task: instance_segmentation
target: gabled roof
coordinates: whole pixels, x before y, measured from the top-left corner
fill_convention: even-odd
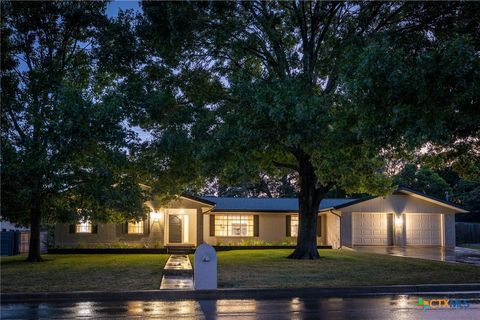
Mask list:
[[[393,194],[404,194],[413,196],[429,202],[431,202],[444,207],[455,210],[459,213],[465,213],[470,212],[462,207],[453,203],[433,197],[412,189],[404,186],[399,186],[394,192]],[[378,197],[369,196],[364,198],[358,199],[354,201],[342,204],[332,208],[337,210],[344,208],[363,202],[373,199]]]
[[[209,205],[210,206],[215,206],[216,204],[217,203],[208,200],[203,197],[193,196],[195,195],[185,194],[185,193],[181,195],[181,197],[197,202]]]
[[[401,193],[410,195],[419,198],[423,199],[427,201],[435,203],[441,206],[447,207],[454,210],[458,210],[459,213],[468,213],[469,211],[463,207],[455,204],[451,202],[439,199],[435,197],[427,195],[423,193],[404,186],[399,186],[396,191],[397,193]]]
[[[240,212],[244,211],[251,212],[297,212],[299,211],[297,198],[256,198],[234,197],[223,197],[203,196],[198,198],[200,198],[212,203],[216,203],[212,211],[215,212]],[[319,206],[319,210],[323,210],[329,208],[334,208],[335,206],[344,204],[357,200],[355,199],[323,199]]]

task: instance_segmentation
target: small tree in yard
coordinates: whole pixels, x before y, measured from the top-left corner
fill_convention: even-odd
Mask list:
[[[451,140],[478,136],[478,127],[471,119],[478,101],[474,90],[479,84],[468,74],[478,71],[478,56],[472,46],[476,28],[475,4],[447,3],[432,5],[428,3],[283,1],[159,3],[146,1],[142,3],[143,13],[133,25],[131,16],[125,18],[123,45],[114,48],[137,48],[136,61],[124,75],[117,91],[125,104],[136,110],[131,120],[151,132],[154,139],[146,145],[143,154],[148,161],[154,187],[167,193],[177,193],[186,188],[198,188],[207,179],[217,179],[223,185],[257,180],[261,173],[275,176],[296,175],[299,204],[299,227],[297,247],[290,257],[298,259],[317,259],[318,255],[315,230],[319,204],[329,190],[335,187],[351,192],[367,192],[380,195],[390,192],[393,186],[384,172],[386,157],[400,158],[430,142],[438,145],[446,135]],[[456,68],[445,68],[447,59],[439,59],[444,48],[450,53],[457,52]],[[453,123],[430,126],[435,121],[434,110],[441,106],[441,119],[452,118]],[[433,73],[441,87],[461,96],[442,94],[435,85],[428,82]],[[453,33],[466,35],[453,42]],[[117,50],[119,57],[125,57],[124,49]],[[437,99],[427,100],[433,92]]]
[[[138,218],[144,215],[144,195],[138,186],[138,174],[133,170],[130,157],[126,154],[130,135],[121,124],[124,116],[123,110],[109,103],[108,97],[102,97],[100,82],[95,77],[95,36],[106,22],[105,3],[97,2],[2,2],[2,45],[1,98],[2,104],[1,123],[2,127],[1,138],[1,216],[14,222],[30,227],[31,234],[28,261],[41,261],[40,250],[40,223],[75,222],[85,218],[94,221],[107,221]]]

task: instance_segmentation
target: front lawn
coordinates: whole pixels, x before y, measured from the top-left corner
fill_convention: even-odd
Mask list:
[[[31,264],[25,261],[25,256],[1,257],[1,292],[77,291],[94,290],[100,291],[105,290],[119,291],[126,290],[159,289],[163,268],[169,255],[164,254],[95,254],[91,255],[85,254],[76,254],[74,255],[43,255],[44,262]]]
[[[320,250],[321,259],[313,261],[285,259],[291,250],[281,249],[283,250],[263,250],[229,251],[218,253],[219,287],[322,287],[372,285],[417,284],[452,283],[480,283],[480,267],[410,258],[356,252],[345,250]]]
[[[424,260],[342,250],[320,250],[321,259],[316,261],[292,260],[284,258],[293,250],[289,249],[273,249],[269,250],[243,250],[218,252],[219,287],[228,288],[251,287],[323,287],[369,285],[449,283],[480,283],[480,267]],[[33,264],[25,262],[25,256],[1,257],[1,292],[7,292],[109,290],[113,291],[158,289],[161,281],[162,270],[169,255],[157,254],[130,254],[126,255],[114,254],[77,254],[73,255],[44,255],[45,262]]]

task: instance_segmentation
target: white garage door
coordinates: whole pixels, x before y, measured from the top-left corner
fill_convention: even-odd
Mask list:
[[[391,245],[391,220],[391,214],[367,213],[353,213],[353,238],[354,245]]]
[[[406,214],[406,245],[442,245],[441,240],[441,214]]]

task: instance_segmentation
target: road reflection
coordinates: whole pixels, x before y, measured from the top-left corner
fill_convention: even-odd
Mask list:
[[[232,318],[251,319],[324,319],[334,320],[353,319],[392,319],[396,320],[419,319],[480,319],[480,296],[474,294],[468,297],[469,304],[468,308],[426,310],[418,306],[419,296],[403,295],[373,297],[341,298],[303,298],[281,299],[241,299],[160,301],[127,301],[77,302],[29,303],[2,304],[0,319],[97,319],[104,318],[121,319],[138,318],[147,319],[151,318],[160,319],[228,319]],[[425,296],[422,298],[449,298],[445,296]]]

